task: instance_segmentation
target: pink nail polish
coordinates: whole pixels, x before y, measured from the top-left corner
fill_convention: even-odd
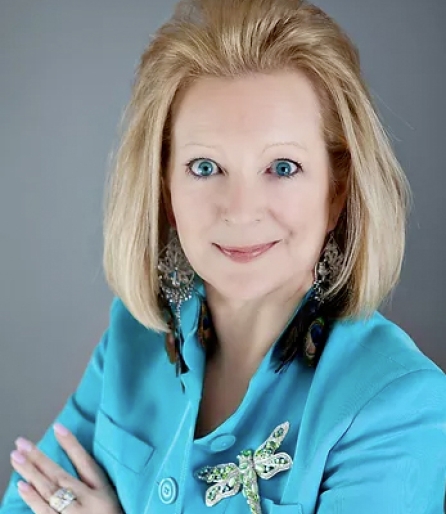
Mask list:
[[[22,464],[26,462],[26,459],[19,451],[15,450],[13,451],[12,451],[10,455],[14,461],[20,464]]]
[[[17,446],[20,450],[24,452],[28,452],[32,450],[32,443],[26,439],[22,437],[19,437],[15,442]]]
[[[61,424],[57,422],[53,425],[55,431],[59,434],[63,436],[64,436],[68,435],[69,432],[66,427],[65,427]]]
[[[31,488],[29,484],[23,481],[19,480],[17,484],[18,488],[23,491],[27,492],[31,490]]]

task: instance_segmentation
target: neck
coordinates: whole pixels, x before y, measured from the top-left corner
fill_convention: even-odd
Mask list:
[[[266,354],[280,335],[296,308],[312,285],[312,278],[310,281],[297,288],[295,287],[291,290],[277,290],[265,297],[247,300],[230,299],[222,297],[217,291],[208,284],[206,285],[207,301],[211,314],[218,342],[218,346],[213,359],[230,369],[236,369],[251,374],[255,371]]]

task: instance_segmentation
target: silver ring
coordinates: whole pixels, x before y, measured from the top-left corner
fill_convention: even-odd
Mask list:
[[[70,504],[77,499],[76,495],[70,489],[64,488],[60,488],[51,496],[49,500],[49,504],[56,512],[60,513]]]

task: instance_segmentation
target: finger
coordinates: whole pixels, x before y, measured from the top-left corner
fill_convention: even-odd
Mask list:
[[[65,427],[59,423],[54,424],[54,432],[57,439],[60,444],[70,458],[78,473],[82,480],[93,489],[102,489],[106,486],[108,486],[108,480],[103,471],[93,458],[84,448],[79,442],[75,435]]]
[[[59,487],[66,487],[71,489],[81,496],[89,493],[89,487],[73,476],[43,453],[36,445],[26,439],[20,437],[16,440],[16,444],[19,451],[27,460],[23,463],[15,461],[14,466],[36,489],[47,502],[49,498]]]
[[[18,481],[18,491],[21,497],[25,503],[29,506],[33,513],[38,514],[54,514],[55,511],[49,505],[31,485],[21,481]]]
[[[46,476],[28,459],[26,455],[16,450],[11,453],[11,463],[14,468],[28,483],[32,485],[42,498],[48,502],[51,496],[58,488],[58,486]]]

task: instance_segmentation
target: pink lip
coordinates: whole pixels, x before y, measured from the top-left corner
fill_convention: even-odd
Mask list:
[[[229,252],[250,253],[260,250],[265,249],[274,245],[277,241],[270,243],[261,245],[257,245],[248,247],[225,247],[218,245],[221,249]]]
[[[247,262],[258,257],[274,246],[278,241],[277,241],[263,245],[259,245],[248,247],[223,247],[216,245],[223,254],[228,257],[235,261],[240,262]]]

